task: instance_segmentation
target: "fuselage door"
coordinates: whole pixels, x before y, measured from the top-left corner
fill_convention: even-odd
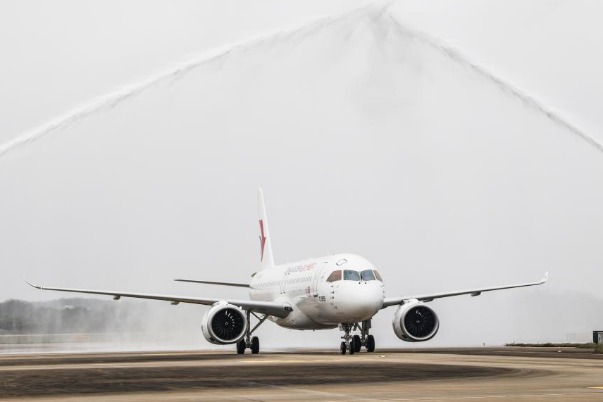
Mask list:
[[[318,267],[318,268],[315,272],[313,284],[313,297],[318,297],[319,293],[319,286],[321,282],[325,280],[327,262],[322,262]]]

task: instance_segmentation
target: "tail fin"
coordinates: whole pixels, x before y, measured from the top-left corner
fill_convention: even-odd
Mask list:
[[[274,267],[274,262],[272,250],[271,241],[266,214],[263,192],[261,188],[258,188],[257,192],[259,217],[260,233],[260,242],[261,252],[260,259],[261,257],[260,268],[262,269]]]

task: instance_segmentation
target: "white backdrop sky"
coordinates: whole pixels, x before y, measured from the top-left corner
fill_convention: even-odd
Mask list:
[[[0,157],[1,298],[48,299],[61,295],[35,291],[22,284],[22,275],[46,284],[182,294],[232,295],[232,290],[171,284],[174,277],[245,281],[256,267],[257,249],[255,187],[264,186],[276,259],[282,262],[334,252],[354,252],[369,258],[384,272],[389,295],[424,292],[538,279],[547,270],[552,275],[548,287],[434,303],[443,318],[436,344],[460,344],[560,337],[568,333],[584,333],[598,325],[593,300],[600,292],[603,234],[603,153],[450,55],[452,50],[536,99],[601,143],[603,119],[597,109],[603,99],[601,29],[596,19],[603,7],[595,1],[399,1],[384,11],[383,3],[345,14],[369,1],[270,1],[144,2],[10,1],[0,3],[0,146],[83,104],[217,48],[258,36],[267,37],[160,83],[114,107],[92,113],[50,136]],[[391,310],[378,315],[378,334],[386,343],[399,344],[390,328]],[[315,338],[335,346],[338,334],[328,332]],[[560,315],[549,314],[561,297],[573,308],[555,308]],[[262,328],[278,344],[280,329]],[[329,17],[291,34],[287,31],[320,18]]]

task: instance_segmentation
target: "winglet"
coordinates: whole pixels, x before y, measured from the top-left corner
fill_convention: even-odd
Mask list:
[[[43,289],[43,287],[35,285],[30,282],[24,277],[23,278],[23,279],[26,283],[32,287],[39,289]]]
[[[540,282],[541,284],[545,284],[543,283],[547,282],[549,275],[548,271],[547,271],[544,276],[543,278]]]

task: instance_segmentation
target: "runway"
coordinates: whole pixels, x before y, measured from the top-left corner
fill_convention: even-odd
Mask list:
[[[525,348],[465,348],[459,349],[389,350],[342,356],[333,351],[314,350],[239,356],[233,353],[202,352],[196,353],[187,352],[9,355],[0,356],[0,400],[32,399],[54,401],[62,400],[111,401],[191,401],[196,400],[243,401],[317,400],[334,401],[447,401],[470,400],[484,401],[517,400],[533,401],[558,400],[603,400],[603,355],[595,355],[591,351],[571,348],[559,349]]]

